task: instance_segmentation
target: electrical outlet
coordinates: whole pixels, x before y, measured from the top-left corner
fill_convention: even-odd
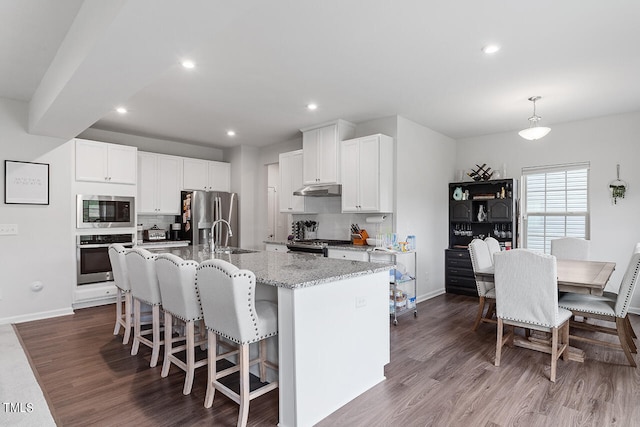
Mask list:
[[[17,235],[18,233],[18,225],[16,224],[0,224],[0,235]]]
[[[367,302],[366,297],[356,297],[356,308],[360,308],[366,306]]]

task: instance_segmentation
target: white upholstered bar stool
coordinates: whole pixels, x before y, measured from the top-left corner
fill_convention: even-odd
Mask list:
[[[111,244],[108,249],[109,257],[113,273],[114,283],[117,289],[116,298],[116,318],[114,330],[114,335],[118,335],[121,326],[124,330],[123,344],[127,344],[129,340],[132,326],[132,301],[131,290],[126,265],[125,255],[128,250],[122,244]],[[124,306],[124,314],[123,311],[123,304]]]
[[[476,277],[476,283],[479,300],[479,307],[473,327],[474,332],[478,327],[480,322],[493,323],[497,322],[492,318],[495,310],[495,291],[494,284],[490,282],[486,282]],[[475,239],[469,244],[468,249],[472,263],[474,273],[479,270],[489,269],[493,266],[492,256],[486,242],[480,239]],[[483,316],[485,305],[488,301],[487,314]]]
[[[500,366],[502,346],[507,342],[513,342],[514,338],[513,326],[551,333],[551,341],[548,346],[543,343],[526,340],[526,347],[551,354],[551,367],[550,380],[555,383],[558,357],[562,356],[564,360],[568,360],[569,332],[569,321],[572,315],[571,311],[558,306],[557,270],[556,258],[551,255],[537,253],[524,249],[516,249],[495,254],[494,258],[495,268],[496,312],[498,320],[495,366]],[[504,325],[511,326],[509,333],[504,337]]]
[[[277,304],[264,300],[255,301],[256,281],[254,273],[247,270],[242,270],[223,260],[215,259],[202,262],[197,270],[196,282],[200,298],[206,327],[208,331],[209,362],[208,369],[208,383],[204,406],[208,408],[212,406],[216,389],[240,405],[237,426],[246,426],[250,401],[278,387],[278,381],[274,381],[252,391],[250,389],[249,367],[259,363],[261,383],[266,381],[266,368],[276,369],[278,367],[267,360],[266,347],[266,339],[277,334]],[[238,363],[235,367],[217,372],[216,361],[217,357],[216,352],[218,335],[239,345]],[[220,379],[239,370],[240,377],[240,393],[235,392],[220,382]],[[249,361],[249,344],[258,342],[258,358]]]
[[[136,356],[141,343],[152,349],[150,367],[156,367],[159,358],[160,348],[164,342],[161,338],[161,306],[162,300],[156,270],[155,255],[142,248],[133,248],[126,255],[126,262],[129,275],[134,306],[134,337],[131,354]],[[152,325],[151,329],[142,330],[140,321],[141,303],[146,303],[152,307]],[[151,340],[147,336],[151,334]]]
[[[168,374],[172,363],[186,373],[183,391],[184,396],[190,394],[193,383],[195,369],[207,364],[207,357],[195,361],[195,347],[205,343],[203,331],[204,331],[203,318],[199,296],[196,289],[195,282],[196,269],[199,263],[192,261],[187,261],[172,254],[160,254],[156,259],[156,270],[162,297],[164,316],[164,357],[161,375],[164,379]],[[184,335],[179,334],[174,336],[172,323],[176,318],[185,323]],[[181,360],[176,353],[186,352],[185,362]],[[199,332],[200,339],[196,340],[195,328],[197,324]],[[181,342],[181,345],[173,346]]]
[[[491,255],[492,262],[493,264],[493,255],[502,251],[498,240],[490,236],[484,239]]]
[[[551,249],[550,253],[558,259],[587,260],[590,258],[590,241],[583,239],[571,237],[560,238],[551,240]]]

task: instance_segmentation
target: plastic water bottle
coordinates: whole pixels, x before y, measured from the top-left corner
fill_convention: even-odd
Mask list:
[[[410,251],[415,250],[416,248],[416,239],[414,235],[409,235],[406,240],[407,242],[407,250]]]

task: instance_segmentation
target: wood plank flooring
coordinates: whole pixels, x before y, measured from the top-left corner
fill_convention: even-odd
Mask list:
[[[495,325],[482,324],[476,332],[471,331],[478,298],[454,295],[443,295],[418,304],[418,317],[414,318],[409,314],[400,317],[398,326],[391,325],[391,362],[386,368],[387,379],[320,422],[319,426],[604,426],[637,426],[640,422],[640,370],[628,366],[623,352],[582,343],[571,344],[586,351],[587,361],[583,363],[558,361],[557,383],[549,382],[550,355],[515,347],[504,349],[501,367],[493,366],[495,347]],[[184,373],[173,366],[168,378],[160,378],[161,363],[155,368],[149,368],[150,349],[141,346],[138,356],[130,356],[130,345],[122,346],[120,337],[112,336],[115,308],[111,305],[78,310],[75,315],[19,324],[16,328],[36,370],[58,424],[62,426],[100,425],[105,426],[198,426],[203,425],[232,426],[236,423],[238,406],[219,393],[211,409],[204,409],[203,404],[206,387],[206,368],[196,371],[192,395],[182,396]],[[248,426],[276,425],[278,420],[278,394],[276,390],[251,401]],[[640,333],[640,318],[632,314],[632,325]]]

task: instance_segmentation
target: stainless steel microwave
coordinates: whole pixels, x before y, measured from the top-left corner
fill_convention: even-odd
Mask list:
[[[81,229],[90,228],[112,228],[135,227],[135,197],[111,196],[85,195],[78,194],[77,197],[77,228]]]

